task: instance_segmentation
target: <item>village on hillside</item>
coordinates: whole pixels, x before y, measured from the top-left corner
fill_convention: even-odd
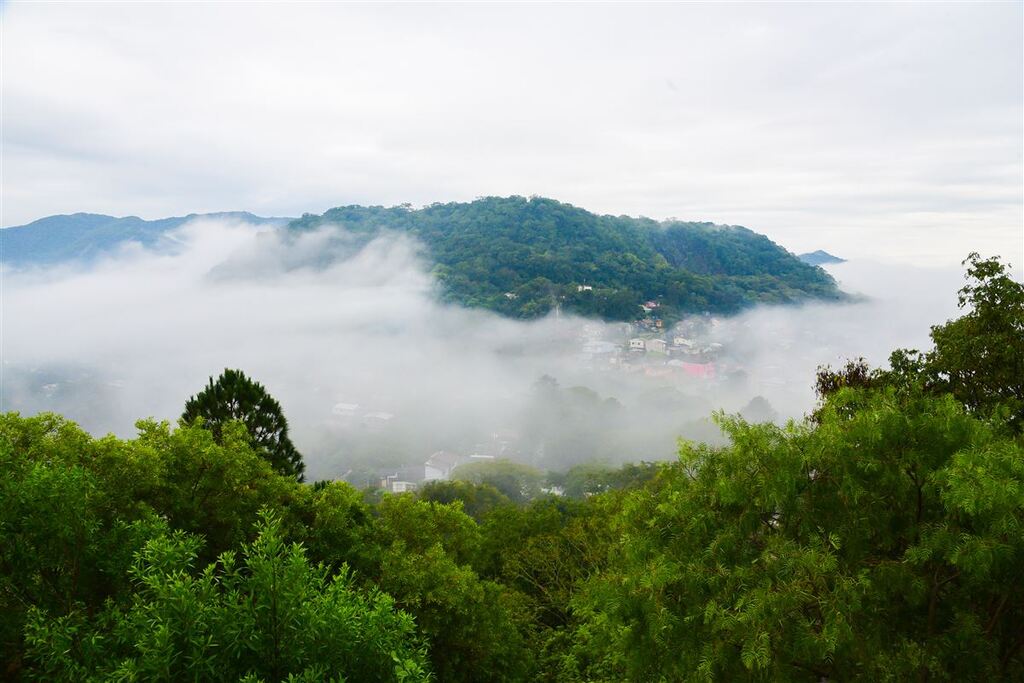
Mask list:
[[[646,317],[632,324],[624,323],[618,325],[584,324],[580,336],[580,362],[586,370],[616,370],[624,372],[639,372],[649,377],[671,379],[685,384],[696,380],[709,382],[722,379],[729,373],[740,369],[725,361],[722,344],[709,338],[720,323],[719,319],[710,315],[693,316],[685,319],[668,328],[658,313],[659,303],[649,300],[643,306]]]

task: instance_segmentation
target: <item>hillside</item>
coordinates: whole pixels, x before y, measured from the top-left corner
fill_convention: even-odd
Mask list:
[[[288,218],[264,218],[245,212],[226,212],[222,213],[198,214],[154,220],[146,220],[133,216],[119,218],[106,215],[82,213],[46,217],[25,225],[0,230],[4,266],[46,265],[73,260],[88,260],[128,242],[138,242],[146,246],[155,246],[164,234],[195,218],[235,219],[257,224],[285,224]]]
[[[661,304],[663,316],[706,311],[730,314],[754,303],[791,303],[809,299],[839,300],[843,296],[827,272],[807,264],[766,237],[742,227],[597,215],[571,205],[544,198],[490,198],[464,203],[433,204],[422,209],[349,206],[334,208],[319,216],[308,214],[290,224],[292,230],[309,230],[325,224],[336,225],[369,238],[386,229],[412,234],[423,242],[447,300],[471,307],[482,307],[515,317],[530,318],[543,315],[557,305],[569,311],[614,320],[634,320],[642,315],[641,303],[653,300]]]

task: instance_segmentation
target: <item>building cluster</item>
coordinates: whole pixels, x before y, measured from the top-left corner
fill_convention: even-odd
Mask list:
[[[682,382],[691,380],[714,381],[732,369],[724,357],[722,344],[712,340],[714,330],[719,324],[718,320],[710,316],[697,316],[683,321],[665,330],[660,318],[643,319],[635,323],[612,326],[584,325],[581,335],[580,358],[590,368],[642,373],[654,377],[675,378]],[[656,302],[649,302],[643,307],[650,312],[656,308]]]

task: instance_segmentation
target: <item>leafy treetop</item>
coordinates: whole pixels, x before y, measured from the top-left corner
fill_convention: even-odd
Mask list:
[[[265,457],[279,473],[302,480],[305,467],[301,455],[295,448],[288,435],[288,424],[278,401],[268,394],[261,384],[252,380],[239,370],[227,369],[215,380],[211,377],[206,389],[187,400],[181,420],[189,425],[201,417],[204,426],[212,431],[216,439],[220,440],[226,423],[237,420],[245,425],[255,450]]]

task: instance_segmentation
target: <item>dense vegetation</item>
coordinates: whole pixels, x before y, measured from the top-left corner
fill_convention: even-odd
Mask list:
[[[253,447],[241,421],[226,422],[217,436],[201,424],[140,422],[137,439],[93,438],[57,415],[0,416],[0,653],[5,678],[29,680],[241,680],[644,681],[655,680],[904,681],[1024,680],[1024,446],[1020,368],[1024,358],[1024,287],[1009,278],[1000,262],[971,256],[962,299],[966,315],[932,330],[933,350],[895,352],[888,368],[872,369],[860,362],[818,373],[819,408],[807,420],[781,427],[717,415],[731,445],[720,448],[684,443],[678,461],[608,470],[591,464],[557,476],[565,497],[543,495],[537,472],[507,463],[477,464],[414,494],[377,496],[334,481],[307,485],[280,474]]]
[[[812,298],[839,299],[835,281],[821,269],[804,263],[766,237],[741,227],[596,215],[570,205],[544,198],[488,198],[468,203],[433,204],[422,209],[351,206],[334,208],[319,216],[308,214],[290,224],[293,230],[307,230],[329,223],[367,239],[385,230],[410,234],[422,241],[447,298],[462,305],[485,308],[522,319],[540,316],[558,306],[585,315],[628,321],[642,317],[641,303],[654,300],[664,307],[660,314],[668,317],[689,312],[732,312],[754,303],[786,303]]]

